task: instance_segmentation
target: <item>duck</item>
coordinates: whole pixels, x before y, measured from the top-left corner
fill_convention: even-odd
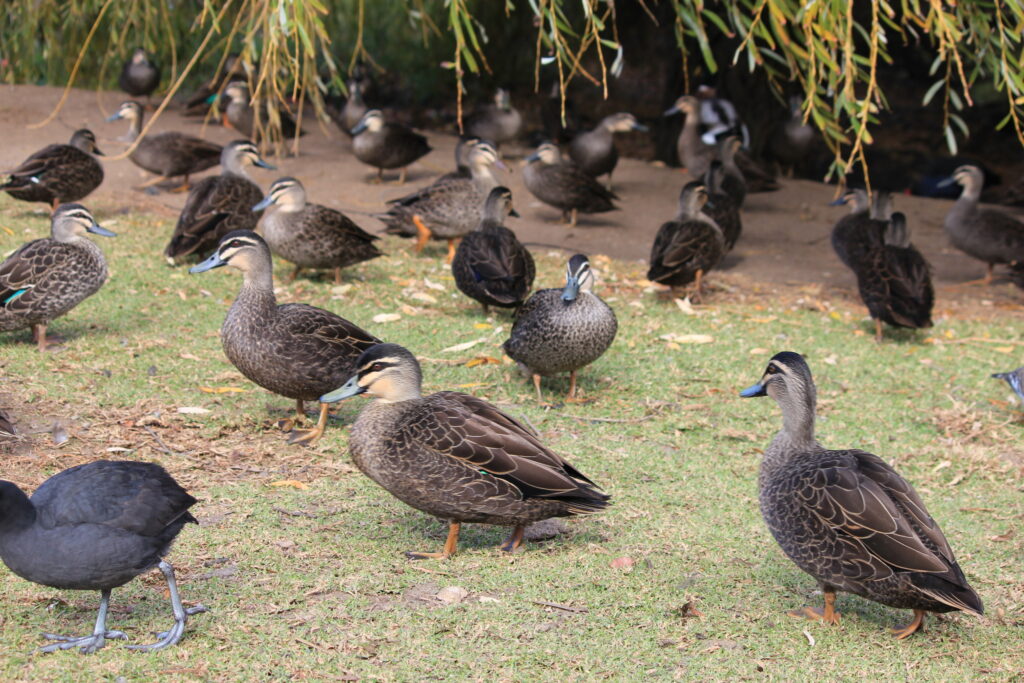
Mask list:
[[[725,244],[725,252],[732,251],[742,232],[742,221],[739,204],[733,196],[725,192],[724,186],[727,178],[724,167],[721,161],[713,160],[704,179],[704,184],[708,195],[708,199],[703,208],[704,213],[716,223],[722,232]]]
[[[987,285],[992,282],[994,264],[1024,264],[1024,223],[1003,212],[979,207],[979,200],[983,186],[983,171],[975,165],[964,165],[956,169],[951,177],[940,185],[960,184],[963,188],[962,193],[945,217],[944,227],[952,243],[956,248],[986,264],[986,276],[977,283]]]
[[[148,101],[159,84],[161,73],[159,67],[150,58],[146,50],[137,46],[133,51],[131,57],[124,63],[119,78],[119,85],[122,90],[133,97],[146,97]]]
[[[369,109],[364,100],[361,79],[352,78],[347,83],[348,97],[339,110],[334,110],[333,118],[338,126],[346,136],[352,137],[352,131],[359,123]]]
[[[482,218],[476,230],[466,235],[459,244],[451,264],[452,274],[458,289],[469,297],[481,303],[486,314],[491,306],[514,308],[522,304],[530,292],[535,275],[535,263],[530,253],[519,241],[513,231],[503,225],[508,216],[518,216],[512,205],[512,192],[506,187],[500,186],[491,190],[485,202]]]
[[[317,204],[307,202],[305,187],[294,177],[284,177],[275,181],[262,201],[253,207],[253,211],[265,211],[260,224],[263,236],[274,254],[296,265],[288,282],[293,282],[302,268],[333,268],[336,285],[341,283],[341,269],[382,256],[382,252],[372,243],[380,238],[366,232],[342,212]]]
[[[250,164],[269,170],[276,168],[262,159],[256,146],[248,140],[236,140],[224,146],[221,155],[221,175],[205,177],[192,187],[165,252],[167,262],[174,266],[177,261],[195,253],[207,253],[218,244],[222,236],[234,230],[243,229],[251,230],[256,228],[260,215],[251,209],[263,199],[263,192],[247,175],[245,167]]]
[[[736,158],[742,147],[742,142],[738,136],[728,136],[719,141],[717,148],[717,159],[722,165],[721,191],[729,196],[739,209],[743,207],[748,190],[748,184],[745,176],[736,163]]]
[[[477,109],[467,119],[465,125],[465,133],[490,142],[496,146],[513,141],[518,135],[522,126],[522,117],[519,111],[512,106],[509,91],[500,87],[494,94],[493,102]]]
[[[430,152],[431,148],[425,137],[400,124],[386,121],[380,109],[373,109],[366,112],[356,127],[352,129],[353,143],[353,152],[360,161],[379,170],[376,182],[383,182],[383,171],[401,168],[398,184],[404,184],[407,172],[407,167]]]
[[[695,96],[685,95],[677,99],[673,106],[664,112],[663,116],[671,116],[682,112],[685,116],[685,120],[677,141],[677,152],[680,164],[685,167],[691,176],[698,179],[705,175],[710,164],[717,154],[715,146],[705,143],[701,138],[701,128],[700,101]]]
[[[48,203],[54,211],[60,204],[77,202],[86,197],[102,183],[104,176],[103,168],[93,155],[103,156],[96,143],[95,135],[89,129],[79,129],[74,132],[68,144],[51,144],[30,156],[16,168],[7,172],[9,178],[0,185],[0,190],[6,191],[11,197],[22,201]]]
[[[232,81],[246,79],[249,68],[246,61],[236,52],[231,52],[224,59],[217,74],[208,81],[202,84],[186,101],[184,112],[185,116],[205,116],[210,110],[214,102],[219,100],[223,89]]]
[[[539,200],[562,211],[564,220],[570,228],[576,226],[579,213],[600,213],[618,209],[612,201],[619,199],[617,195],[606,188],[574,164],[563,162],[558,147],[551,143],[543,143],[527,158],[523,173],[523,180],[528,190]]]
[[[223,92],[229,101],[223,112],[224,125],[234,129],[250,140],[259,141],[267,137],[267,128],[272,122],[273,115],[267,110],[259,112],[259,121],[257,121],[257,112],[252,105],[249,87],[245,81],[237,80],[229,83]],[[265,102],[264,107],[274,107],[283,138],[292,138],[304,135],[291,113],[277,103]]]
[[[50,341],[45,334],[49,323],[68,312],[102,287],[108,276],[107,264],[102,249],[85,237],[86,233],[112,237],[116,234],[98,225],[90,211],[80,204],[68,203],[58,207],[51,217],[51,237],[31,241],[21,246],[0,264],[0,332],[31,328],[39,351],[45,352]]]
[[[289,443],[311,443],[323,435],[328,419],[328,404],[321,402],[319,419],[312,430],[292,429],[305,419],[305,401],[317,401],[320,396],[338,387],[354,373],[359,354],[381,341],[353,323],[329,311],[302,303],[277,304],[273,284],[271,251],[263,238],[249,230],[235,230],[223,236],[215,252],[203,262],[189,269],[189,273],[200,273],[228,265],[242,272],[243,284],[221,327],[221,341],[226,356],[243,375],[263,388],[296,401],[296,418],[281,422],[282,429],[290,432]]]
[[[992,378],[1001,379],[1007,382],[1007,383],[1024,405],[1024,367],[1021,367],[1009,372],[995,373],[991,375]]]
[[[878,456],[858,449],[828,450],[815,439],[816,390],[809,367],[801,354],[785,351],[773,356],[760,380],[739,395],[746,398],[768,396],[775,399],[783,413],[783,427],[764,452],[758,479],[760,508],[768,528],[784,552],[799,568],[817,580],[824,594],[824,609],[806,607],[789,614],[837,625],[841,616],[835,609],[836,592],[845,591],[888,606],[914,610],[913,622],[893,632],[901,640],[920,630],[926,613],[960,610],[979,615],[983,613],[982,601],[965,578],[943,533],[910,483]]]
[[[499,184],[492,172],[492,167],[506,168],[496,148],[489,142],[478,141],[471,146],[467,154],[471,177],[460,177],[438,182],[409,195],[390,202],[391,206],[387,212],[376,216],[387,226],[385,232],[405,235],[410,231],[409,224],[414,225],[418,238],[414,249],[419,254],[429,239],[445,239],[448,244],[446,263],[450,263],[454,257],[456,241],[475,229],[480,222],[485,201],[490,191]]]
[[[647,127],[639,123],[631,113],[620,112],[606,117],[592,130],[580,133],[572,141],[569,147],[570,158],[586,173],[596,178],[604,175],[608,175],[606,188],[612,191],[612,175],[618,160],[618,152],[614,143],[614,133],[635,131],[648,131]]]
[[[617,331],[617,319],[612,309],[592,291],[594,276],[587,257],[582,254],[575,254],[568,260],[565,287],[538,290],[519,308],[509,337],[503,344],[504,352],[516,362],[524,376],[532,378],[539,403],[542,399],[540,386],[542,377],[565,372],[570,372],[569,400],[576,399],[577,371],[595,361],[604,354],[614,341]]]
[[[708,201],[707,187],[702,183],[695,181],[685,185],[680,192],[678,213],[674,219],[663,224],[656,235],[651,252],[647,277],[651,281],[670,286],[674,292],[677,288],[695,283],[694,300],[701,301],[704,276],[718,264],[725,252],[725,238],[720,226],[702,210]]]
[[[829,204],[833,206],[849,205],[850,213],[837,221],[832,230],[830,237],[833,248],[837,256],[843,264],[852,270],[856,270],[855,263],[859,264],[871,260],[870,252],[883,243],[887,222],[871,217],[871,200],[866,191],[860,188],[847,189],[839,198]]]
[[[568,92],[569,84],[566,84],[566,94],[563,102],[562,92],[560,82],[556,77],[552,83],[547,96],[541,103],[541,117],[543,133],[546,139],[559,143],[569,143],[577,135],[580,128],[580,116],[574,100]]]
[[[780,121],[771,132],[767,140],[769,153],[782,171],[793,177],[796,172],[807,168],[809,159],[816,145],[820,145],[820,139],[816,130],[813,126],[805,122],[803,111],[803,96],[791,95],[787,100],[788,116],[784,121]]]
[[[454,153],[456,164],[455,170],[442,175],[433,183],[435,184],[449,181],[455,179],[472,177],[469,159],[469,153],[477,143],[482,142],[480,137],[463,135],[459,137],[455,147]],[[411,235],[416,235],[415,230]]]
[[[129,155],[131,162],[157,176],[143,184],[141,188],[147,188],[176,177],[184,177],[178,191],[189,189],[189,176],[219,165],[223,149],[221,145],[179,132],[169,131],[150,135],[143,138]],[[134,101],[124,101],[116,112],[107,118],[108,122],[123,119],[129,121],[130,127],[127,139],[129,143],[135,142],[141,133],[144,115],[142,106]]]
[[[934,302],[934,292],[928,263],[920,252],[911,244],[904,214],[896,212],[891,215],[881,243],[869,245],[865,262],[851,261],[851,267],[856,275],[860,297],[867,307],[876,327],[875,341],[882,342],[882,321],[893,326],[918,329],[932,327],[931,315]]]
[[[84,654],[92,654],[105,646],[107,639],[128,639],[124,632],[107,629],[107,617],[112,590],[157,567],[165,577],[175,623],[152,644],[133,644],[125,647],[139,651],[157,651],[177,644],[183,636],[188,617],[206,611],[202,604],[185,609],[177,589],[173,567],[165,558],[185,524],[198,522],[188,510],[198,501],[159,465],[147,462],[98,460],[63,470],[42,483],[29,498],[15,483],[0,480],[0,558],[14,574],[33,583],[60,589],[100,591],[101,599],[93,633],[82,637],[44,634],[44,639],[56,641],[37,650],[40,654],[77,648]]]
[[[7,437],[16,436],[18,433],[8,413],[1,409],[0,410],[0,437]]]
[[[487,401],[464,393],[444,391],[423,397],[421,367],[413,354],[400,345],[388,343],[371,346],[358,358],[354,375],[341,387],[321,397],[323,402],[335,402],[364,393],[374,399],[360,413],[350,430],[349,449],[354,464],[373,481],[407,505],[448,522],[449,532],[441,552],[406,552],[409,559],[447,559],[456,554],[461,524],[475,523],[514,527],[510,536],[499,548],[512,554],[522,545],[524,528],[534,522],[555,517],[569,517],[597,513],[610,506],[610,498],[594,482],[559,455],[544,446],[534,432]]]

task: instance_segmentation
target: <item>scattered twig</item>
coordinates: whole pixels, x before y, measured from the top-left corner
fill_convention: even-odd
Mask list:
[[[157,443],[157,449],[165,453],[172,455],[178,455],[183,453],[182,451],[173,449],[168,446],[157,433],[148,426],[144,425],[143,428]]]
[[[537,605],[547,607],[573,613],[588,613],[590,609],[583,607],[576,607],[568,605],[546,601],[531,600],[530,603]]]

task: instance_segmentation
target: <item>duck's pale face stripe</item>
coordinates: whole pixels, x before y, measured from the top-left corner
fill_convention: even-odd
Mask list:
[[[359,371],[358,384],[370,394],[382,400],[386,401],[395,396],[399,388],[394,384],[392,368],[396,368],[401,363],[401,359],[394,357],[382,357],[366,363]]]

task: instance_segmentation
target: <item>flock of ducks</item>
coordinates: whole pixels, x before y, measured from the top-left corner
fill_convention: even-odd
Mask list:
[[[156,176],[153,182],[188,177],[219,162],[222,171],[193,185],[164,254],[171,263],[205,257],[190,273],[228,266],[242,273],[242,285],[220,329],[225,355],[249,380],[295,402],[295,418],[281,421],[291,443],[309,443],[324,434],[330,404],[363,393],[373,397],[350,428],[349,447],[355,466],[396,498],[451,525],[441,552],[409,552],[412,558],[447,558],[456,553],[461,523],[484,523],[513,528],[501,549],[513,553],[522,543],[525,526],[538,520],[598,513],[611,503],[601,487],[544,444],[532,430],[483,399],[454,391],[422,396],[422,372],[414,354],[321,307],[276,302],[271,272],[274,253],[302,269],[340,270],[381,255],[371,236],[340,212],[309,202],[301,182],[289,176],[275,180],[266,194],[246,175],[249,166],[271,169],[252,140],[238,140],[221,148],[175,132],[145,138],[130,159]],[[970,587],[940,529],[910,484],[879,457],[859,450],[827,450],[814,438],[815,388],[809,367],[801,355],[783,351],[772,358],[759,381],[740,395],[774,397],[782,411],[783,427],[764,453],[759,477],[760,507],[770,530],[787,556],[820,584],[825,606],[794,613],[835,624],[837,590],[914,612],[914,620],[896,633],[902,639],[919,630],[925,613],[958,610],[982,614],[982,601]],[[533,257],[504,223],[514,212],[510,190],[499,185],[490,169],[502,164],[498,146],[514,140],[523,120],[500,90],[492,104],[467,119],[467,135],[457,148],[457,170],[394,203],[380,217],[390,232],[417,237],[417,250],[431,239],[444,239],[458,289],[482,305],[517,309],[504,350],[533,382],[540,402],[542,376],[570,373],[569,400],[575,400],[577,373],[607,351],[618,333],[615,313],[593,292],[594,274],[586,255],[569,258],[564,287],[531,291],[535,275]],[[188,616],[206,608],[183,609],[166,555],[195,502],[159,465],[100,461],[61,471],[29,497],[10,482],[0,482],[0,557],[17,575],[43,585],[102,592],[95,632],[83,637],[46,636],[56,641],[42,651],[77,648],[90,653],[125,634],[105,628],[110,591],[155,566],[166,576],[175,624],[154,643],[137,649],[160,649],[180,640]],[[0,187],[17,199],[52,204],[51,237],[26,243],[0,264],[0,331],[31,328],[40,350],[46,350],[48,324],[100,289],[107,277],[106,259],[86,233],[110,236],[78,202],[103,181],[94,135],[83,129],[66,145],[50,145],[23,162]],[[711,146],[700,135],[698,98],[686,96],[666,114],[686,113],[679,156],[698,179],[683,186],[677,216],[660,227],[652,248],[649,278],[674,288],[694,284],[699,297],[703,279],[737,243],[749,178],[735,165],[740,139],[732,135]],[[928,326],[933,298],[928,265],[910,243],[905,218],[853,189],[841,198],[853,211],[836,224],[832,236],[838,256],[857,274],[859,288],[881,336],[881,322],[908,327]],[[527,161],[524,180],[532,193],[576,220],[576,214],[613,209],[614,133],[644,128],[630,114],[615,114],[569,146],[573,161],[562,161],[558,146],[544,143]],[[981,172],[965,166],[952,175],[965,189],[946,222],[957,246],[989,265],[1024,262],[1024,228],[1010,218],[977,208]],[[358,83],[338,116],[350,129],[356,157],[379,172],[405,168],[431,150],[425,138],[366,107]],[[142,106],[126,101],[113,117],[130,121],[129,140],[140,134]],[[145,78],[137,52],[121,74],[134,87]],[[319,419],[305,430],[307,402],[320,402]],[[1020,393],[1022,372],[1001,375]],[[248,97],[229,85],[231,103]]]

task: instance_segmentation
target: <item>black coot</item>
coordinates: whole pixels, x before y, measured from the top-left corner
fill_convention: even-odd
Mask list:
[[[174,627],[158,635],[157,643],[127,646],[132,649],[157,650],[179,642],[189,615],[206,610],[202,605],[185,610],[182,604],[174,580],[173,567],[162,559],[185,523],[197,521],[187,510],[196,502],[163,468],[152,463],[104,460],[72,467],[44,481],[31,498],[9,481],[0,481],[0,557],[14,573],[30,581],[55,588],[101,591],[101,601],[93,634],[81,637],[44,634],[47,639],[60,641],[39,649],[44,653],[78,647],[86,654],[102,648],[107,638],[128,638],[123,632],[106,630],[106,618],[112,589],[157,566],[166,578],[175,619]]]

